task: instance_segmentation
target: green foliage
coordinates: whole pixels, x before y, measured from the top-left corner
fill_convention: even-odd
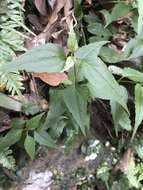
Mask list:
[[[7,134],[1,136],[0,151],[2,155],[4,150],[19,142],[22,144],[30,158],[34,159],[37,144],[43,145],[52,148],[56,148],[56,144],[62,135],[66,136],[65,144],[69,148],[75,140],[77,134],[81,133],[86,135],[90,127],[90,104],[93,99],[101,99],[110,101],[111,109],[116,136],[118,136],[120,131],[125,130],[129,132],[133,130],[133,135],[131,140],[134,140],[135,134],[143,119],[142,107],[143,103],[142,85],[143,81],[143,76],[142,72],[129,68],[122,68],[111,65],[108,67],[106,63],[113,64],[139,57],[143,55],[142,30],[142,16],[143,4],[141,0],[137,1],[136,7],[130,3],[122,2],[116,3],[111,10],[101,10],[99,14],[103,16],[103,20],[92,12],[84,16],[87,26],[87,34],[91,38],[86,41],[94,42],[83,46],[79,47],[76,36],[72,24],[71,26],[67,43],[68,53],[65,54],[63,49],[57,45],[50,43],[39,46],[28,51],[14,60],[16,56],[14,51],[21,50],[25,50],[23,47],[23,40],[24,36],[17,29],[24,30],[26,29],[23,23],[23,9],[19,0],[17,2],[10,0],[7,5],[3,0],[4,11],[0,12],[2,16],[0,19],[1,28],[0,33],[0,84],[4,85],[13,96],[16,93],[20,95],[20,92],[23,88],[19,71],[25,70],[28,72],[68,72],[69,80],[65,81],[57,87],[50,87],[49,98],[49,109],[48,113],[41,113],[42,110],[33,103],[28,103],[24,106],[4,94],[0,94],[0,106],[17,111],[21,111],[28,115],[35,115],[31,118],[17,119],[13,120],[12,126]],[[128,42],[120,54],[109,46],[110,39],[113,38],[117,31],[113,23],[119,21],[122,17],[126,17],[132,10],[137,20],[137,24],[132,16],[130,25],[137,25],[137,31],[133,26],[132,31],[133,35],[128,35]],[[133,128],[131,124],[132,123],[127,105],[128,99],[128,95],[127,90],[120,85],[123,78],[131,80],[135,86],[135,123]],[[141,175],[142,167],[136,167],[134,162],[126,176],[131,186],[138,188],[142,177]],[[110,168],[105,163],[97,172],[97,177],[106,183],[107,188],[109,189],[108,184]],[[75,7],[75,13],[81,25],[83,16],[81,6],[81,0],[74,1]],[[121,76],[119,82],[114,75]]]
[[[37,47],[27,51],[26,53],[20,56],[15,60],[10,63],[1,65],[0,69],[4,72],[11,72],[21,70],[25,70],[29,72],[59,72],[63,67],[65,62],[65,58],[64,54],[63,49],[54,44],[50,43],[46,43],[48,44],[41,45]]]
[[[5,148],[7,148],[16,143],[20,140],[22,134],[22,130],[20,127],[19,129],[17,128],[13,129],[11,129],[6,135],[0,138],[0,143],[1,141],[0,146],[0,152],[4,151]]]
[[[43,145],[51,148],[55,148],[56,146],[55,142],[51,137],[46,131],[35,131],[34,133],[34,137],[35,141],[41,145]]]
[[[143,18],[143,1],[139,0],[137,0],[138,12],[139,15],[138,20],[138,26],[137,31],[138,35],[142,35],[143,26],[142,22]]]
[[[0,3],[1,3],[0,12],[0,66],[13,60],[16,56],[15,51],[21,51],[25,50],[24,45],[24,36],[17,30],[21,27],[24,28],[24,20],[22,2],[21,0],[15,0],[17,1],[12,0],[8,0],[6,1],[2,0]],[[20,94],[20,90],[24,88],[23,87],[19,73],[8,73],[7,71],[3,72],[4,71],[0,70],[0,85],[2,85],[6,86],[6,88],[10,93],[15,94],[15,93]]]
[[[136,135],[137,130],[141,123],[143,119],[143,87],[139,84],[138,83],[135,87],[135,123],[133,131],[132,139],[134,139],[135,133]]]
[[[120,18],[125,16],[130,12],[131,8],[132,7],[128,5],[124,2],[120,2],[116,4],[113,8],[110,14],[109,12],[108,12],[104,10],[102,10],[102,12],[105,18],[106,23],[105,24],[106,27],[111,23],[114,21],[118,20]]]
[[[10,95],[14,95],[16,92],[18,95],[22,95],[21,94],[20,90],[24,89],[23,85],[21,81],[21,77],[20,77],[19,73],[11,73],[5,72],[0,74],[1,75],[0,79],[0,83],[1,85],[6,87],[6,89],[12,94]]]
[[[35,152],[35,142],[34,138],[30,136],[27,134],[27,135],[24,142],[24,146],[26,151],[32,160],[33,158],[34,160]]]
[[[10,154],[12,154],[12,150],[6,148],[3,152],[0,153],[0,164],[4,167],[10,170],[15,170],[16,165],[15,164],[15,160],[13,156]]]
[[[99,179],[103,181],[106,185],[107,189],[109,190],[109,186],[108,183],[110,172],[109,174],[110,169],[108,165],[109,164],[105,162],[103,163],[98,167],[96,177],[97,175],[97,179]]]

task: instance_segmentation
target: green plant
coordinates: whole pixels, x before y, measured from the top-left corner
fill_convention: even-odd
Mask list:
[[[33,130],[34,130],[32,137],[29,133],[30,128],[26,129],[27,133],[25,137],[25,141],[24,145],[26,150],[32,159],[34,157],[35,147],[35,140],[39,143],[44,145],[53,146],[53,139],[57,140],[65,129],[67,136],[72,137],[67,139],[67,143],[72,142],[73,136],[81,131],[85,135],[89,128],[90,122],[88,107],[88,103],[94,98],[98,98],[110,100],[113,100],[119,104],[128,114],[128,109],[126,103],[126,96],[124,95],[122,87],[118,84],[111,73],[106,66],[98,56],[99,52],[101,48],[106,42],[97,42],[78,48],[75,34],[71,26],[71,29],[68,42],[69,54],[66,59],[63,50],[56,45],[50,43],[34,48],[18,58],[14,61],[12,63],[2,64],[0,68],[2,72],[16,72],[20,70],[25,70],[28,72],[61,72],[65,71],[68,72],[69,80],[64,82],[60,87],[56,88],[51,88],[50,93],[50,100],[49,111],[45,120],[44,127],[40,129],[37,125]],[[22,123],[23,128],[19,128],[19,124],[14,123],[19,129],[13,128],[6,135],[3,139],[0,148],[1,151],[6,147],[11,145],[17,142],[20,138],[23,133],[25,134],[25,126],[27,122]],[[36,116],[31,119],[38,119],[40,122],[40,117]],[[8,138],[9,140],[11,136],[12,140],[8,144]],[[13,134],[17,136],[13,137]]]
[[[0,154],[0,164],[4,167],[10,170],[15,170],[15,168],[16,166],[14,157],[10,154],[12,154],[12,150],[11,150],[7,148],[2,152]]]
[[[0,65],[8,63],[16,58],[16,52],[19,51],[26,51],[26,48],[24,48],[24,39],[28,37],[27,36],[23,34],[25,30],[33,34],[26,26],[24,23],[24,13],[23,4],[22,6],[23,1],[21,0],[15,0],[17,1],[11,0],[1,0],[0,5]],[[0,71],[0,86],[4,86],[13,96],[16,93],[20,95],[21,94],[21,90],[24,89],[22,82],[22,79],[19,73],[20,72],[14,72],[8,73],[7,71],[3,72]]]

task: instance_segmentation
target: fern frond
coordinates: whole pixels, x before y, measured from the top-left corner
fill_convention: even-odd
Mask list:
[[[24,31],[25,27],[24,22],[24,10],[22,4],[22,0],[1,0],[0,3],[0,53],[0,65],[5,63],[10,62],[16,57],[15,51],[25,51],[24,44],[24,35],[19,31]],[[5,86],[8,91],[13,95],[16,93],[20,95],[20,91],[24,88],[22,83],[20,74],[18,72],[16,73],[10,73],[6,72],[4,73],[0,72],[0,86]],[[1,10],[2,8],[3,6],[3,10]]]
[[[24,89],[23,84],[21,81],[21,75],[20,77],[19,73],[3,73],[1,74],[0,72],[0,84],[1,86],[5,86],[8,91],[13,95],[16,93],[19,95],[21,95],[21,94],[20,90]]]
[[[15,163],[15,160],[13,156],[10,154],[12,154],[12,150],[10,149],[5,149],[5,151],[0,153],[0,164],[4,167],[10,170],[15,170],[15,165],[16,167]]]

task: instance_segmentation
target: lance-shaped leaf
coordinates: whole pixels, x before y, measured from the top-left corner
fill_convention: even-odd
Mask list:
[[[0,65],[0,71],[3,72],[10,72],[20,70],[25,70],[29,72],[58,72],[62,70],[64,66],[65,62],[65,57],[63,49],[54,44],[50,43],[46,43],[48,44],[41,45],[37,47],[27,51],[26,53],[20,56],[12,62],[7,64],[4,64]]]
[[[141,0],[137,0],[138,8],[138,15],[139,13],[138,22],[138,34],[141,34],[143,29],[143,1]]]
[[[28,135],[27,135],[24,142],[24,146],[26,151],[32,160],[34,159],[35,153],[35,142],[34,138]]]
[[[128,131],[129,131],[132,129],[131,125],[131,121],[129,117],[129,115],[120,104],[112,100],[110,102],[111,107],[111,111],[113,119],[114,125],[116,136],[118,136],[118,131],[122,130],[120,129],[124,129]],[[126,98],[126,103],[127,101],[127,92],[125,88],[122,88],[123,91],[121,91],[125,94]]]
[[[140,125],[143,119],[143,87],[139,84],[138,83],[135,87],[135,124],[133,132],[132,139],[133,140],[138,128]]]
[[[5,148],[9,147],[19,141],[21,137],[22,133],[22,128],[18,128],[20,129],[13,129],[8,132],[4,137],[0,138],[0,152],[2,152]]]
[[[127,68],[127,67],[123,69],[119,67],[112,65],[107,68],[114,74],[119,75],[121,76],[129,79],[136,82],[143,83],[143,73],[137,70],[131,68]]]
[[[108,100],[113,100],[117,102],[128,112],[128,109],[126,105],[126,98],[124,94],[122,93],[122,89],[120,85],[117,82],[111,73],[108,69],[106,65],[98,58],[91,60],[88,62],[86,62],[82,63],[82,69],[81,71],[84,77],[89,81],[89,85],[88,86],[93,97],[95,97]]]
[[[21,111],[22,105],[22,103],[13,99],[2,93],[0,93],[0,107],[1,107],[12,110],[17,111]]]
[[[88,99],[89,95],[86,88],[85,87],[81,88],[77,86],[73,85],[72,86],[66,89],[61,92],[62,94],[63,100],[65,103],[65,104],[69,111],[72,115],[74,119],[77,123],[80,129],[85,136],[86,132],[89,128],[89,116],[87,112],[87,107]]]

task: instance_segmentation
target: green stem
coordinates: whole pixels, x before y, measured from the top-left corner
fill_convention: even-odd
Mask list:
[[[107,188],[107,190],[110,190],[109,186],[107,181],[106,180],[105,184]]]

